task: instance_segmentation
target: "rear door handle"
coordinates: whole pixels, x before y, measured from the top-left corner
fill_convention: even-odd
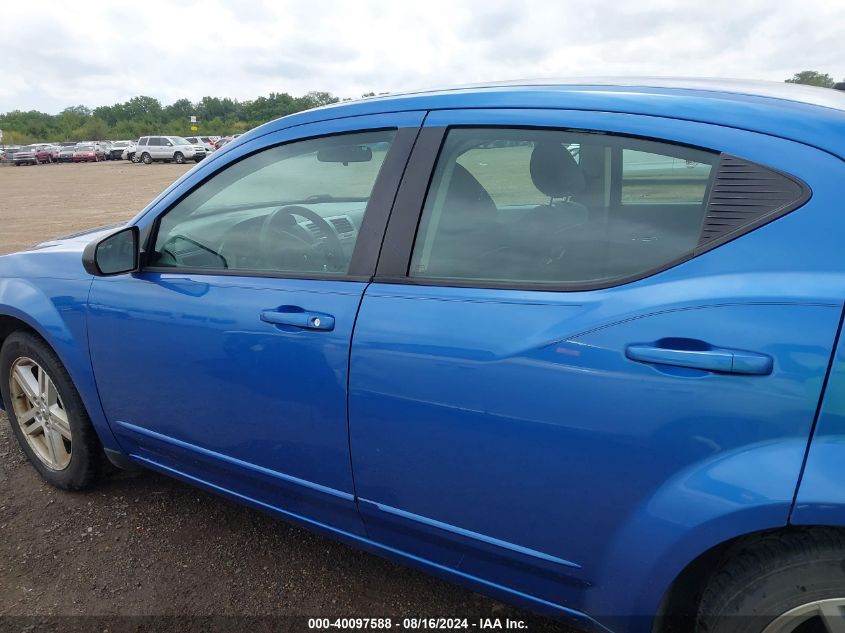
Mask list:
[[[760,353],[724,348],[715,348],[701,342],[701,349],[686,349],[667,347],[651,344],[631,344],[626,349],[626,357],[637,362],[685,367],[721,373],[756,375],[770,375],[773,368],[773,361],[771,357]]]
[[[317,312],[307,311],[295,306],[285,306],[276,310],[268,310],[262,311],[260,316],[261,320],[271,324],[311,330],[330,331],[334,329],[335,324],[335,320],[333,316],[326,314]]]

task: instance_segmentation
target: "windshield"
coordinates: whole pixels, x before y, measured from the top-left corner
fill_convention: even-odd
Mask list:
[[[188,142],[188,140],[182,137],[169,137],[172,142],[176,145],[189,145],[192,144]]]
[[[78,151],[89,151],[93,150],[93,146],[91,145],[80,145],[76,147],[77,152]]]

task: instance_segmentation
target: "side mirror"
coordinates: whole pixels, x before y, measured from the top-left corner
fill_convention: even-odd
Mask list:
[[[139,271],[140,256],[139,241],[139,229],[135,226],[130,226],[119,230],[105,237],[88,244],[83,253],[83,266],[88,273],[97,276],[109,276]]]

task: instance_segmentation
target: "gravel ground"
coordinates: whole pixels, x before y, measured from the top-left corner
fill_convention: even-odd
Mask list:
[[[160,163],[149,166],[122,161],[73,164],[68,163],[17,167],[0,164],[0,254],[28,247],[40,241],[92,227],[100,226],[130,219],[166,187],[192,166]]]
[[[307,625],[303,617],[482,617],[522,619],[530,631],[567,631],[559,622],[528,614],[440,580],[318,536],[284,522],[153,473],[116,473],[92,491],[72,494],[48,487],[25,461],[4,415],[0,412],[0,629],[20,631],[126,631],[303,630]],[[187,168],[175,165],[134,165],[121,163],[0,168],[0,254],[82,228],[128,219]]]

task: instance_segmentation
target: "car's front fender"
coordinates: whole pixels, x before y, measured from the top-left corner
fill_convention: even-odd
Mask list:
[[[67,370],[83,401],[104,448],[119,451],[119,446],[106,421],[100,402],[89,357],[86,314],[88,293],[91,285],[91,278],[66,279],[36,278],[32,279],[0,278],[0,317],[10,317],[20,321],[39,334],[54,350]]]

